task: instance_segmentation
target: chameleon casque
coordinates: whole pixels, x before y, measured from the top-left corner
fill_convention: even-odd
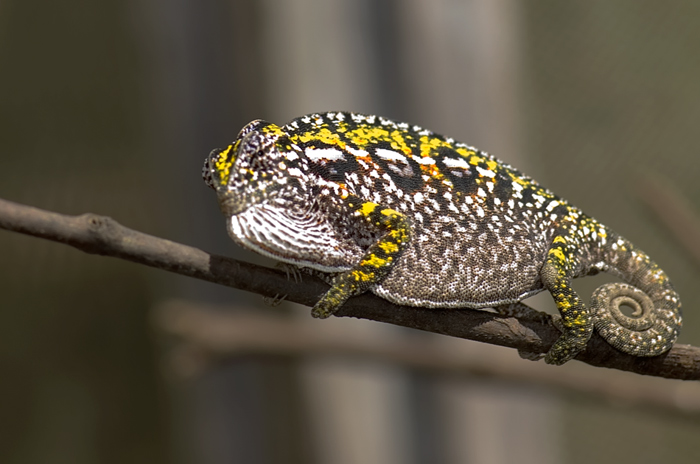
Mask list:
[[[211,152],[203,168],[204,181],[215,190],[232,239],[240,245],[283,262],[327,273],[331,288],[313,308],[312,316],[324,318],[333,314],[350,297],[368,291],[397,304],[435,308],[505,308],[543,290],[549,290],[562,317],[558,326],[563,333],[544,358],[550,364],[563,364],[584,349],[595,328],[606,341],[619,350],[637,356],[656,356],[672,348],[681,327],[680,300],[664,272],[644,253],[628,241],[513,168],[482,151],[416,126],[376,116],[339,112],[302,116],[281,127],[258,119],[245,126],[231,145]],[[571,287],[572,278],[608,271],[628,282],[605,284],[595,291],[588,307]],[[634,309],[629,317],[619,309],[624,305]]]

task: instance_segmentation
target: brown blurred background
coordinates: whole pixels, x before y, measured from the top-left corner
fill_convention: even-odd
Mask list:
[[[68,214],[92,212],[111,216],[126,226],[220,254],[266,263],[234,246],[227,237],[214,196],[199,179],[203,159],[211,149],[230,142],[244,124],[259,117],[281,124],[304,113],[338,109],[378,114],[415,123],[482,148],[516,166],[638,244],[670,274],[685,303],[685,326],[680,342],[700,344],[699,266],[640,197],[653,180],[694,206],[700,201],[700,156],[696,142],[700,112],[700,3],[686,1],[422,0],[122,0],[42,2],[0,0],[0,197]],[[154,323],[153,311],[175,298],[290,317],[309,324],[308,308],[264,305],[260,297],[0,231],[0,463],[411,463],[698,463],[699,416],[575,396],[543,387],[528,387],[493,378],[429,375],[378,362],[319,356],[309,359],[255,355],[220,357],[214,362],[177,361],[180,345]],[[314,323],[315,330],[390,338],[404,331],[374,323],[340,319]],[[432,339],[455,350],[484,350],[515,361],[516,352],[442,337]],[[586,294],[597,284],[592,279],[577,286]],[[536,304],[552,307],[545,296]]]

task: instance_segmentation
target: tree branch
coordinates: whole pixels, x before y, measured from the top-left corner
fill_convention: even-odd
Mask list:
[[[210,254],[198,249],[152,236],[126,228],[110,218],[89,213],[78,216],[69,216],[42,210],[0,199],[0,228],[64,243],[88,253],[115,257],[188,276],[268,296],[285,295],[288,300],[311,307],[329,287],[320,280],[306,275],[303,283],[296,283],[286,277],[285,272]],[[335,316],[364,318],[513,348],[530,353],[545,353],[560,334],[553,326],[534,320],[519,320],[483,311],[465,309],[455,310],[441,310],[398,306],[370,294],[365,294],[349,300]],[[585,351],[575,359],[592,365],[669,378],[695,380],[700,378],[700,348],[687,345],[677,345],[669,352],[655,358],[638,358],[615,350],[595,334]]]

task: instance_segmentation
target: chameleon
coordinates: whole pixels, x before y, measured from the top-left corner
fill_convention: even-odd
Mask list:
[[[562,365],[584,350],[595,329],[615,349],[639,357],[657,356],[669,350],[679,335],[681,324],[681,302],[666,273],[650,257],[621,236],[511,166],[478,149],[414,125],[377,116],[346,112],[326,112],[298,117],[282,127],[259,119],[246,125],[231,144],[208,154],[203,169],[204,182],[215,191],[230,237],[241,246],[284,263],[325,275],[331,287],[312,308],[312,316],[323,319],[335,313],[349,298],[368,291],[399,305],[434,308],[492,308],[506,313],[524,299],[545,290],[550,292],[560,315],[555,325],[562,333],[543,358],[548,364]],[[586,305],[572,287],[572,279],[605,271],[625,281],[600,285]]]

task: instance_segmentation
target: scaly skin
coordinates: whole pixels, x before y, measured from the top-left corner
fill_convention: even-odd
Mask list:
[[[656,356],[668,350],[676,340],[681,326],[680,300],[663,271],[641,250],[520,172],[477,149],[418,127],[374,116],[337,112],[303,116],[282,127],[259,120],[248,124],[230,146],[212,152],[205,162],[203,173],[206,183],[216,191],[230,236],[240,245],[287,263],[328,273],[332,286],[311,311],[315,317],[329,317],[352,296],[369,291],[398,304],[439,308],[462,308],[507,307],[543,290],[549,290],[561,315],[562,334],[544,358],[550,364],[563,364],[584,349],[594,328],[616,349],[638,356]],[[588,308],[571,286],[572,279],[602,271],[614,273],[630,284],[610,284],[597,289]],[[637,306],[640,318],[624,316],[618,309],[620,305]]]

